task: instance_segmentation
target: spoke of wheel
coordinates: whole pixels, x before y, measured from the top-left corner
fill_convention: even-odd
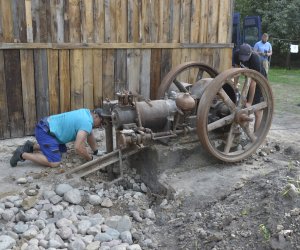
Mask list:
[[[221,88],[218,93],[218,94],[222,99],[227,106],[228,106],[231,112],[235,111],[236,110],[236,106],[224,90],[225,89]]]
[[[263,101],[265,102],[261,102],[257,104],[251,106],[244,109],[242,110],[245,110],[249,113],[247,114],[251,114],[255,112],[256,111],[258,111],[264,109],[268,107],[267,102]]]
[[[241,126],[244,131],[252,142],[256,141],[257,138],[254,133],[251,132],[249,127],[249,123],[245,126]]]
[[[207,128],[208,132],[212,131],[218,128],[231,124],[233,122],[235,114],[233,113],[229,115],[218,120],[207,125]]]
[[[241,92],[240,100],[238,106],[239,107],[240,107],[244,106],[246,102],[249,89],[251,81],[251,78],[250,77],[246,77],[243,87],[242,91]]]
[[[188,91],[182,84],[182,83],[175,78],[173,81],[176,86],[180,91],[181,92],[187,93]]]
[[[228,154],[230,151],[234,137],[234,133],[233,132],[236,126],[236,124],[234,123],[232,123],[230,129],[226,142],[226,145],[224,151],[225,154]]]
[[[196,82],[202,79],[203,78],[204,70],[203,69],[199,69],[196,79]]]

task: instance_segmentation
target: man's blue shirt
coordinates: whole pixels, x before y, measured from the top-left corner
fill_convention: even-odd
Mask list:
[[[272,51],[272,47],[270,43],[268,42],[264,43],[261,41],[260,41],[256,43],[254,47],[254,50],[259,52],[260,54],[261,52],[264,53],[271,52]],[[268,56],[266,56],[260,55],[260,56],[263,60],[267,60],[268,58]]]
[[[89,109],[79,109],[76,110],[59,114],[50,116],[48,119],[50,131],[51,131],[61,143],[67,143],[73,141],[75,141],[77,133],[80,130],[86,131],[89,135],[91,133],[93,125],[93,118],[91,114]]]

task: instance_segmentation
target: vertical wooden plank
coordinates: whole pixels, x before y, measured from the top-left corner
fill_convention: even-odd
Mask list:
[[[93,1],[91,0],[83,0],[82,17],[82,23],[83,37],[82,41],[85,43],[90,43],[94,42],[93,29],[94,29],[93,16]]]
[[[151,15],[150,1],[146,0],[143,0],[139,2],[139,14],[140,32],[140,41],[143,42],[150,42],[150,21],[149,19]]]
[[[127,42],[127,0],[116,0],[116,42],[120,42],[124,43]]]
[[[219,21],[218,22],[218,42],[221,43],[226,43],[231,42],[231,36],[232,16],[232,6],[231,8],[232,1],[220,1]]]
[[[139,17],[138,0],[128,0],[128,42],[139,42]]]
[[[171,26],[172,33],[172,37],[171,39],[173,43],[179,43],[180,41],[180,33],[181,27],[180,29],[181,23],[181,0],[172,0],[172,28]]]
[[[62,0],[57,0],[56,3],[56,14],[57,32],[57,40],[55,40],[59,43],[63,43],[64,41],[64,1]]]
[[[200,24],[199,41],[201,43],[205,43],[207,42],[207,38],[208,20],[208,0],[201,0],[201,11]],[[225,0],[224,2],[226,2]]]
[[[141,56],[141,50],[139,49],[128,49],[127,54],[127,67],[128,85],[128,89],[134,92],[139,93],[140,93],[140,86],[139,82],[140,78],[140,74]]]
[[[31,4],[31,0],[25,0],[25,5],[26,19],[27,35],[27,41],[28,43],[32,43],[33,41],[33,31],[32,16],[32,12],[31,8],[32,8]]]
[[[81,50],[75,49],[70,51],[70,59],[71,79],[71,109],[78,109],[83,107],[83,55],[83,51]]]
[[[182,0],[181,5],[181,15],[180,38],[180,42],[187,43],[191,42],[190,41],[190,37],[191,19],[191,0]]]
[[[83,64],[84,69],[83,82],[83,95],[84,93],[83,99],[84,107],[86,108],[93,109],[94,105],[94,103],[93,96],[94,98],[93,87],[94,80],[93,77],[93,57],[92,53],[93,51],[89,49],[85,49],[87,50],[83,50]]]
[[[102,60],[102,50],[100,49],[93,49],[93,68],[94,88],[94,107],[98,107],[102,106],[103,95],[102,86],[103,86],[102,79],[102,69],[103,65]]]
[[[0,50],[0,139],[3,139],[10,138],[10,137],[9,117],[8,112],[7,93],[5,79],[5,72],[4,59],[3,50]]]
[[[36,122],[36,106],[35,95],[34,72],[33,50],[20,50],[21,67],[22,83],[23,105],[25,124],[25,135],[30,135],[34,134],[34,130]]]
[[[152,99],[156,99],[157,93],[157,91],[161,82],[161,49],[151,49],[150,76],[150,98]]]
[[[60,87],[60,91],[59,89],[60,95],[60,112],[66,112],[71,110],[71,101],[70,103],[71,98],[70,93],[71,93],[71,89],[70,68],[70,55],[69,50],[59,50],[59,69]]]
[[[145,49],[141,51],[141,59],[140,78],[140,94],[144,97],[148,99],[150,98],[150,66],[151,54],[151,50],[149,49]]]
[[[172,52],[172,66],[171,66],[172,68],[175,67],[181,63],[181,49],[173,49]]]
[[[94,39],[96,43],[100,43],[104,42],[104,4],[104,0],[95,0],[94,7]]]
[[[105,4],[104,8],[105,12],[105,30],[104,37],[105,35],[104,41],[107,42],[116,42],[117,35],[116,34],[116,0],[105,0]]]
[[[163,31],[162,40],[160,41],[169,42],[170,42],[171,36],[171,32],[172,32],[171,28],[171,24],[170,6],[170,0],[166,0],[164,1],[163,18]]]
[[[63,30],[64,28],[63,36],[64,34],[63,39],[64,37],[63,41],[65,42],[69,42],[70,40],[70,19],[69,15],[70,13],[69,8],[70,10],[69,5],[69,1],[67,0],[65,1],[64,2],[63,8],[64,22],[64,26]]]
[[[34,52],[34,74],[35,78],[36,98],[36,102],[37,120],[40,120],[41,118],[49,115],[49,87],[48,78],[47,51],[44,49],[35,49]]]
[[[14,39],[13,34],[14,34],[13,29],[13,21],[12,10],[11,1],[3,0],[1,0],[0,5],[2,13],[1,17],[0,15],[2,25],[3,35],[3,42],[13,42]]]
[[[58,54],[58,50],[47,50],[48,62],[48,69],[49,89],[49,110],[51,115],[54,114],[58,114],[60,110],[60,106],[59,99],[60,101],[59,86],[59,72],[58,61],[59,63]]]
[[[161,61],[162,59],[161,68],[161,79],[163,79],[166,74],[171,70],[172,66],[172,49],[162,49],[162,56]]]
[[[14,36],[14,42],[26,42],[27,39],[25,38],[27,37],[26,32],[26,26],[25,7],[25,0],[13,0],[12,3],[13,22]]]
[[[80,8],[80,0],[69,0],[69,8],[68,12],[69,22],[69,40],[71,43],[74,42],[81,42],[81,27]]]
[[[41,32],[39,12],[39,0],[32,0],[31,3],[31,10],[32,20],[33,38],[33,42],[41,42],[40,35],[41,37]]]
[[[209,1],[209,5],[208,10],[209,8],[208,17],[208,31],[207,42],[210,43],[216,43],[218,39],[217,37],[218,33],[218,26],[219,8],[219,0],[215,0],[213,1]]]
[[[121,91],[127,89],[128,89],[127,78],[127,50],[123,50],[119,49],[116,52],[115,71],[115,80],[114,78],[115,86],[115,92]]]
[[[2,18],[3,20],[2,16],[4,15],[2,14],[3,12],[2,6],[0,1],[0,42],[3,42],[3,23],[2,23],[3,21]]]
[[[56,1],[50,1],[50,16],[47,18],[51,19],[49,21],[50,25],[51,37],[52,42],[56,43],[57,41],[57,30],[58,28],[56,16],[56,5],[57,5]]]
[[[22,97],[22,91],[21,72],[20,55],[19,50],[4,50],[4,61],[5,75],[6,89],[7,97],[7,102],[8,112],[10,124],[11,133],[11,137],[19,137],[24,136],[24,121]]]
[[[151,0],[153,1],[149,1],[150,5],[150,16],[149,20],[150,38],[150,42],[154,42],[152,43],[158,42],[158,37],[159,31],[158,27],[159,23],[159,0]]]
[[[115,88],[114,79],[114,71],[115,73],[114,65],[115,63],[114,62],[115,58],[114,57],[115,51],[112,49],[106,49],[108,50],[103,50],[103,62],[102,60],[103,69],[102,67],[103,73],[103,99],[107,98],[112,99],[114,99],[114,92]]]
[[[44,0],[39,0],[39,10],[40,28],[40,42],[44,43],[49,42],[51,42],[51,31],[50,26],[51,28],[50,7],[50,1]]]
[[[221,62],[218,69],[220,73],[221,72],[232,67],[232,49],[230,48],[222,48],[224,49],[220,49],[220,60],[222,63]]]
[[[191,35],[190,39],[191,43],[198,43],[199,41],[200,22],[201,2],[200,0],[199,0],[192,0],[191,5]]]

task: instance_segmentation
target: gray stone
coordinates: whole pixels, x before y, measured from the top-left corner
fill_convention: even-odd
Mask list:
[[[153,210],[151,209],[146,209],[144,213],[145,218],[150,218],[148,219],[154,220],[155,218],[155,214]]]
[[[83,237],[82,238],[82,239],[86,245],[88,245],[93,242],[94,238],[94,236],[92,235],[87,235]]]
[[[90,195],[89,198],[89,203],[92,205],[100,205],[102,201],[102,198],[100,196],[96,195]]]
[[[59,219],[56,223],[56,226],[59,228],[64,227],[68,227],[72,225],[74,223],[70,220],[65,218],[61,218],[63,219]]]
[[[17,223],[13,228],[14,232],[18,233],[16,234],[21,234],[28,230],[28,225],[21,221]]]
[[[123,241],[121,242],[128,243],[130,245],[133,243],[132,236],[130,232],[131,231],[125,231],[120,234],[120,239]]]
[[[51,198],[53,196],[57,194],[52,190],[46,190],[45,192],[44,190],[43,196],[45,200],[47,200]]]
[[[98,250],[100,246],[100,241],[95,241],[89,244],[88,245],[86,248],[86,250]]]
[[[116,239],[115,240],[119,239],[120,235],[119,231],[116,231],[118,230],[112,228],[108,228],[105,232],[106,233],[112,237],[112,239]]]
[[[0,250],[4,250],[13,248],[15,246],[16,242],[17,241],[9,236],[5,235],[1,235],[0,238]]]
[[[141,183],[141,191],[145,193],[147,193],[148,189],[144,183]]]
[[[95,241],[106,242],[111,241],[112,239],[112,238],[109,234],[105,233],[100,233],[96,235],[94,239]]]
[[[93,227],[95,225],[99,225],[103,223],[105,220],[101,214],[97,213],[98,214],[94,214],[91,218],[90,216],[89,219],[92,223]]]
[[[37,236],[38,233],[36,229],[35,228],[32,228],[28,229],[28,230],[24,232],[22,236],[26,239],[29,240]]]
[[[37,210],[35,208],[31,208],[33,209],[30,209],[25,212],[26,220],[27,221],[32,221],[37,219],[39,214]]]
[[[132,224],[130,218],[126,215],[124,216],[113,216],[107,219],[106,220],[106,225],[119,231],[120,233],[124,231],[130,231]]]
[[[143,249],[139,246],[141,245],[135,244],[129,246],[128,245],[127,250],[141,250]]]
[[[57,234],[64,240],[70,239],[72,235],[72,229],[69,227],[62,227],[57,230]]]
[[[12,220],[14,217],[14,211],[11,209],[5,209],[2,214],[2,216],[3,220],[8,221]]]
[[[111,250],[126,250],[127,249],[127,245],[123,244],[119,245],[118,245],[111,248]]]
[[[108,198],[106,198],[108,197],[104,198],[101,204],[102,207],[107,207],[108,208],[113,206],[113,205],[112,201]]]
[[[56,204],[62,201],[62,197],[58,195],[55,195],[49,198],[49,199],[51,203],[55,205]]]
[[[103,246],[108,246],[112,248],[113,247],[121,244],[121,240],[113,240],[108,242],[104,242],[100,245]]]
[[[60,184],[56,186],[55,191],[57,195],[64,196],[65,193],[73,189],[72,186],[71,186],[68,184]]]
[[[28,178],[22,177],[18,179],[17,179],[16,183],[17,181],[17,184],[26,184],[28,180],[26,179]]]
[[[79,238],[80,239],[76,239],[70,243],[68,249],[71,250],[84,250],[85,248],[86,247],[84,242]]]
[[[10,202],[6,202],[4,204],[6,209],[7,208],[13,208],[14,207],[14,203]]]
[[[34,222],[34,223],[38,228],[39,230],[43,230],[41,229],[45,228],[46,225],[44,220],[39,219]]]
[[[44,248],[48,248],[48,241],[44,240],[40,240],[39,243],[40,246]]]
[[[92,225],[91,221],[87,220],[84,220],[80,221],[77,227],[78,228],[78,232],[81,234],[85,235],[87,231],[91,226]]]
[[[16,201],[22,199],[18,196],[17,195],[13,196],[8,196],[7,195],[6,200],[13,203]]]
[[[101,233],[101,226],[99,225],[95,225],[97,226],[93,226],[89,228],[88,229],[86,233],[89,235],[93,235],[94,236],[98,234],[99,233]]]
[[[98,249],[101,250],[110,250],[110,247],[108,246],[102,246]]]
[[[62,247],[61,243],[58,241],[54,239],[50,239],[48,245],[49,243],[49,247],[52,248],[58,249]]]
[[[75,204],[79,204],[81,201],[81,194],[79,190],[77,189],[72,189],[70,190],[65,193],[64,194],[64,200],[70,203]]]
[[[130,212],[134,220],[138,222],[142,222],[143,220],[140,215],[138,211],[132,211]]]

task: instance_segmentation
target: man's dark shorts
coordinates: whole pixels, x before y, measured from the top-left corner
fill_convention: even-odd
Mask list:
[[[66,145],[64,144],[59,143],[59,141],[54,136],[50,134],[49,125],[47,121],[47,118],[43,118],[36,126],[35,131],[35,136],[39,145],[41,150],[48,160],[50,162],[60,162],[62,157],[62,153],[66,152]]]

